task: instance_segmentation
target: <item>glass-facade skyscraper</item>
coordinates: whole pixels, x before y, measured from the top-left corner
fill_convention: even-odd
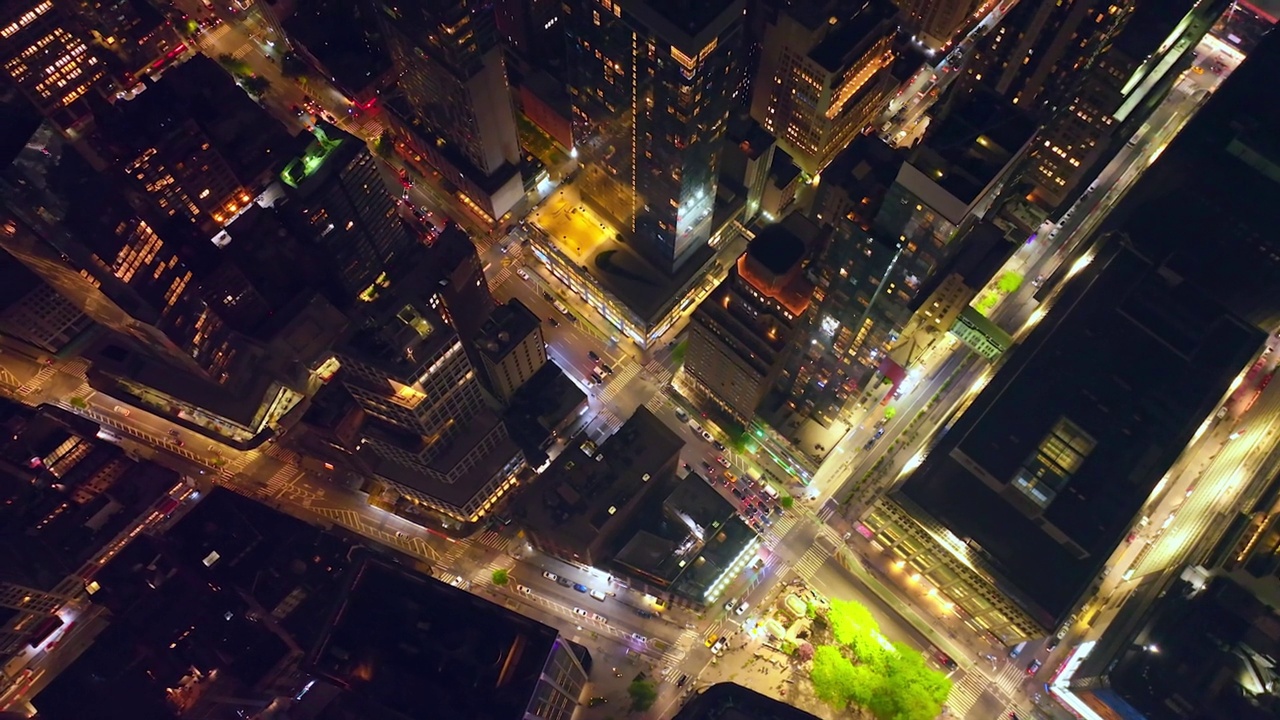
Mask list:
[[[732,100],[737,65],[741,60],[743,0],[714,0],[693,4],[671,0],[570,0],[567,18],[570,91],[572,96],[574,144],[585,167],[580,184],[585,198],[635,238],[634,246],[661,270],[673,273],[710,239],[720,145]]]

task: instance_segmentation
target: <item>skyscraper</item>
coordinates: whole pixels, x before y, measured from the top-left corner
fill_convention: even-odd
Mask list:
[[[712,401],[745,425],[751,421],[765,396],[794,350],[795,331],[801,326],[810,305],[813,287],[803,273],[806,258],[827,239],[817,225],[795,212],[778,224],[769,226],[756,235],[727,278],[698,306],[690,321],[685,383],[694,399]]]
[[[815,176],[868,124],[895,86],[890,70],[894,57],[892,43],[897,34],[896,9],[886,0],[868,0],[854,9],[832,0],[793,4],[774,10],[766,25],[760,62],[752,92],[751,116],[773,135],[807,175]]]
[[[472,200],[485,203],[494,220],[510,210],[520,198],[519,190],[513,195],[506,189],[512,177],[516,178],[515,187],[521,188],[517,166],[521,158],[514,113],[492,5],[478,0],[444,0],[440,2],[399,4],[393,0],[382,0],[384,34],[399,75],[399,85],[412,117],[407,119],[426,143],[415,143],[437,163],[459,172],[477,185],[492,189],[488,196]]]
[[[357,295],[370,288],[392,261],[418,242],[398,213],[397,202],[390,194],[373,157],[364,142],[347,133],[325,123],[318,123],[313,132],[313,138],[301,155],[287,162],[280,174],[284,198],[275,204],[299,238],[314,244],[333,270],[336,282],[347,302],[354,302]]]
[[[69,5],[48,0],[5,0],[0,7],[0,66],[18,89],[41,113],[63,132],[79,130],[91,117],[90,98],[94,94],[104,95],[111,89],[107,66],[87,41],[75,19],[69,12]]]
[[[934,48],[940,48],[949,44],[968,19],[981,5],[981,0],[894,0],[904,16],[904,24],[912,33],[917,33],[922,42]]]
[[[359,432],[358,455],[372,471],[394,485],[405,498],[432,510],[454,527],[467,526],[492,511],[500,498],[514,487],[514,475],[523,460],[501,421],[488,406],[477,368],[471,360],[456,327],[478,320],[459,317],[474,311],[458,302],[458,281],[450,277],[474,267],[475,249],[462,231],[443,234],[433,247],[418,247],[387,273],[385,285],[380,287],[369,316],[336,349],[342,368],[340,378],[368,417]],[[465,293],[475,282],[463,282],[461,289]]]
[[[569,41],[569,84],[573,102],[574,142],[585,168],[580,182],[586,199],[634,238],[634,246],[661,271],[673,273],[710,240],[720,148],[734,89],[736,63],[740,62],[743,27],[743,0],[714,0],[691,4],[673,0],[571,0],[566,18]]]

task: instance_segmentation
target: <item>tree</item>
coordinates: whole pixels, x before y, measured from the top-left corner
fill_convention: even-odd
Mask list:
[[[1020,288],[1023,280],[1021,275],[1013,271],[1009,271],[1001,275],[997,282],[997,290],[1002,294],[1007,295],[1011,294]]]
[[[229,72],[238,77],[244,77],[252,74],[251,67],[244,61],[236,58],[230,54],[226,53],[222,53],[217,56],[216,61]]]
[[[791,509],[794,505],[794,498],[789,495],[780,498],[779,505],[784,509]]]
[[[378,139],[375,146],[375,150],[378,155],[384,158],[389,157],[392,153],[394,146],[394,141],[389,130],[384,129]]]
[[[492,580],[495,585],[504,586],[509,582],[509,572],[505,569],[495,569],[492,574]]]
[[[628,687],[628,694],[631,699],[631,709],[634,711],[645,711],[651,708],[656,701],[657,697],[657,693],[655,685],[651,682],[637,679],[632,682]]]
[[[815,650],[812,644],[808,642],[803,642],[796,648],[796,657],[802,662],[807,662],[813,659],[815,652]]]
[[[856,690],[855,684],[857,680],[855,676],[853,664],[841,654],[839,647],[824,645],[815,649],[809,680],[813,683],[815,695],[821,700],[835,708],[842,709],[848,705]]]
[[[832,598],[830,602],[829,618],[833,634],[837,642],[842,645],[852,645],[861,639],[860,636],[870,636],[878,631],[878,624],[867,608],[857,603]]]
[[[250,75],[239,80],[240,85],[250,94],[259,97],[265,94],[269,89],[271,85],[270,81],[264,77],[257,75]]]

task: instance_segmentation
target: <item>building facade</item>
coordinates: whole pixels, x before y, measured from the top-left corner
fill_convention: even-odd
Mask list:
[[[113,83],[107,65],[87,38],[71,11],[71,5],[50,0],[6,0],[0,7],[0,63],[9,79],[36,109],[62,132],[75,133],[83,131],[92,118],[90,98],[94,96],[104,97],[111,91]]]
[[[634,239],[634,246],[661,271],[673,273],[711,239],[721,139],[725,132],[741,50],[744,17],[742,0],[716,0],[691,6],[674,0],[571,0],[567,16],[569,85],[573,103],[574,143],[584,168],[579,181],[584,197]]]
[[[767,22],[751,103],[751,116],[776,138],[808,177],[816,176],[875,116],[895,85],[890,69],[894,59],[893,42],[897,34],[896,9],[886,1],[870,0],[851,10],[837,3],[795,5],[776,10]]]
[[[513,298],[492,312],[479,333],[476,342],[491,387],[496,395],[504,401],[509,401],[516,391],[546,363],[548,358],[545,340],[542,333],[540,319],[517,299]]]

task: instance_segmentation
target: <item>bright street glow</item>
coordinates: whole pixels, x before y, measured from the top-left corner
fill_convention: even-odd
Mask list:
[[[1093,254],[1089,253],[1077,259],[1070,268],[1066,277],[1071,278],[1079,272],[1087,267],[1093,260]]]

